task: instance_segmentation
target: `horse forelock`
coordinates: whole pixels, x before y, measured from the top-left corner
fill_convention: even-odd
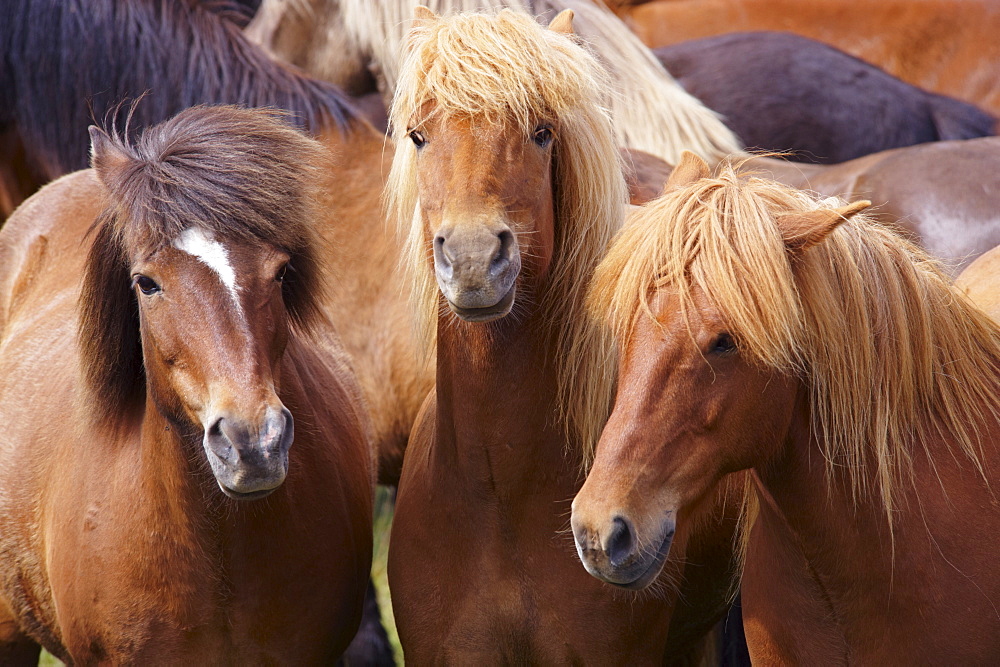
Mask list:
[[[428,0],[425,4],[441,15],[483,10],[495,6],[507,7],[526,16],[542,14],[550,19],[563,9],[574,10],[574,30],[597,54],[601,62],[611,73],[615,93],[608,102],[623,145],[652,153],[672,164],[678,163],[682,150],[691,150],[714,162],[742,150],[739,141],[717,115],[688,93],[674,80],[652,53],[622,21],[605,7],[588,0]],[[397,55],[405,51],[406,31],[411,24],[413,3],[409,0],[390,0],[378,3],[367,0],[338,0],[345,26],[352,39],[379,64],[389,90],[394,91],[403,70],[409,67]]]
[[[703,295],[724,317],[742,353],[751,360],[801,378],[809,390],[814,425],[831,477],[835,469],[848,471],[855,500],[872,495],[879,497],[890,522],[900,484],[913,481],[913,448],[944,437],[958,445],[982,472],[980,428],[984,419],[1000,420],[1000,399],[996,391],[1000,367],[1000,328],[956,290],[940,267],[925,251],[863,214],[853,216],[817,245],[794,257],[787,250],[775,216],[832,207],[830,203],[775,182],[739,175],[731,164],[716,177],[703,179],[667,194],[638,211],[630,219],[594,275],[588,302],[593,313],[608,322],[619,342],[628,339],[636,317],[653,316],[648,300],[654,286],[667,286],[680,296],[683,312],[693,313],[695,294]]]
[[[94,223],[94,243],[88,257],[81,306],[80,331],[84,368],[91,389],[100,397],[110,413],[135,396],[144,396],[137,306],[130,285],[130,262],[175,242],[187,229],[198,228],[214,238],[273,244],[290,255],[289,270],[283,283],[286,306],[300,330],[308,330],[318,316],[325,282],[317,256],[319,240],[312,223],[320,170],[329,156],[320,145],[290,127],[281,112],[230,107],[193,107],[148,130],[133,144],[114,134],[94,153],[94,166],[105,189],[105,210]]]
[[[628,197],[610,118],[604,104],[609,93],[602,68],[587,51],[566,35],[545,29],[525,14],[504,10],[495,15],[471,14],[449,17],[418,28],[411,39],[411,48],[402,69],[391,117],[397,149],[386,191],[387,209],[408,238],[404,262],[412,277],[414,309],[423,320],[423,338],[433,340],[439,297],[422,223],[415,213],[417,202],[416,150],[405,134],[429,110],[442,118],[463,117],[478,123],[504,123],[528,135],[538,121],[549,120],[557,125],[554,150],[555,248],[541,305],[558,341],[560,418],[587,463],[610,409],[615,360],[610,339],[585,315],[585,291],[589,278],[621,223]]]

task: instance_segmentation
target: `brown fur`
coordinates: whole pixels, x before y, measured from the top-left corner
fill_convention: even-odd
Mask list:
[[[316,253],[310,200],[317,147],[271,113],[232,108],[188,110],[135,147],[99,134],[94,141],[98,171],[79,172],[52,183],[18,209],[0,233],[0,413],[6,429],[0,448],[0,654],[6,660],[30,641],[69,663],[331,661],[345,649],[357,627],[370,565],[373,470],[363,405],[340,344],[324,330],[305,331],[317,292],[311,283],[281,287],[274,280],[282,263]],[[224,496],[206,458],[202,412],[252,419],[268,405],[286,406],[297,422],[286,477],[265,499],[239,502]],[[187,212],[186,226],[213,230],[212,237],[225,246],[240,288],[230,294],[211,268],[166,241],[169,221],[177,211]],[[145,371],[144,402],[126,417],[111,414],[105,400],[139,401],[122,393],[135,380],[86,371],[98,361],[117,360],[114,341],[141,345],[141,365],[118,367],[127,373]],[[134,289],[125,293],[139,308],[118,302],[105,309],[88,306],[83,332],[107,339],[99,345],[76,339],[77,312],[83,302],[111,298],[95,284],[99,274],[112,281],[112,295],[137,271],[151,274],[163,290],[149,297]],[[243,199],[237,186],[260,182],[265,168],[284,189]],[[110,252],[90,252],[93,243],[121,244]],[[95,427],[95,414],[115,423],[114,430]],[[178,208],[147,194],[163,195],[167,187]],[[87,236],[99,216],[103,227]],[[88,263],[88,288],[80,280]]]

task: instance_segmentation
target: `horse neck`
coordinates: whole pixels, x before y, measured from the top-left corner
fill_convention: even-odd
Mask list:
[[[959,449],[959,445],[942,436],[911,444],[915,471],[912,480],[904,478],[896,486],[892,527],[873,479],[865,479],[873,490],[854,496],[844,466],[836,467],[831,476],[809,413],[807,391],[801,389],[794,420],[783,449],[777,457],[752,471],[760,512],[751,532],[746,571],[760,576],[777,568],[795,591],[812,600],[839,641],[856,644],[870,629],[864,621],[912,612],[914,599],[923,596],[929,606],[938,596],[947,597],[947,589],[968,581],[974,566],[965,560],[975,547],[969,531],[956,538],[955,530],[965,516],[975,515],[978,526],[972,533],[977,535],[1000,529],[1000,513],[981,511],[997,502],[970,460]],[[1000,427],[987,421],[982,427],[987,479],[994,477],[997,460],[991,443],[1000,441]],[[928,567],[937,577],[928,580]]]
[[[566,455],[566,436],[561,425],[555,423],[557,403],[557,369],[551,351],[554,347],[553,333],[536,310],[528,316],[509,315],[504,319],[491,325],[473,324],[457,321],[450,314],[438,320],[437,375],[437,451],[471,473],[464,479],[483,479],[475,473],[486,473],[496,489],[529,491],[557,479],[576,480],[577,464]]]

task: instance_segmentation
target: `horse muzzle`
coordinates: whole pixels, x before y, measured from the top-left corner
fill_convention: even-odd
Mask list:
[[[641,541],[632,521],[624,515],[615,515],[605,525],[584,521],[574,509],[571,522],[578,554],[586,570],[593,576],[607,583],[620,587],[635,590],[644,588],[654,581],[662,570],[668,556],[675,532],[673,513],[669,513],[661,525],[658,535],[653,541]]]
[[[472,322],[486,322],[506,316],[513,306],[516,289],[516,280],[521,268],[521,258],[514,234],[506,224],[444,227],[434,237],[434,267],[438,284],[452,311],[464,320]]]
[[[232,498],[242,500],[251,500],[267,496],[282,484],[286,476],[288,467],[288,452],[294,437],[293,419],[290,412],[282,406],[278,408],[269,407],[265,410],[263,418],[254,422],[227,415],[216,416],[205,429],[203,444],[212,470],[223,493]]]

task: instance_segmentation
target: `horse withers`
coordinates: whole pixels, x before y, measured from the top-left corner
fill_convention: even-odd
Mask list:
[[[740,177],[730,168],[711,179],[702,160],[690,154],[670,179],[670,191],[632,217],[596,273],[589,298],[594,312],[608,320],[623,348],[616,405],[598,444],[593,467],[573,505],[573,528],[582,560],[593,575],[620,585],[644,586],[655,577],[695,504],[728,472],[750,470],[741,592],[746,633],[752,660],[766,664],[812,664],[818,662],[986,664],[1000,657],[1000,619],[994,602],[1000,594],[994,539],[1000,520],[992,483],[1000,457],[1000,326],[968,301],[923,251],[861,212],[868,202],[838,206],[765,179]]]
[[[42,189],[12,216],[0,234],[0,413],[4,426],[0,463],[0,662],[37,660],[39,644],[68,663],[332,661],[346,648],[358,626],[370,566],[373,474],[369,429],[353,375],[319,308],[325,286],[311,204],[325,151],[270,112],[224,107],[195,107],[148,131],[133,145],[93,128],[93,169],[71,174]]]

